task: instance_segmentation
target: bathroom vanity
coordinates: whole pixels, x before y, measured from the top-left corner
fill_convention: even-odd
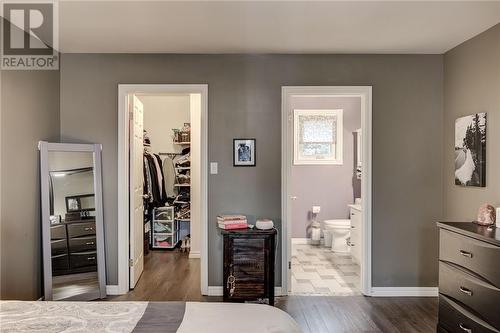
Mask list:
[[[362,208],[360,204],[349,204],[350,211],[351,229],[351,233],[350,240],[348,243],[351,249],[352,258],[355,263],[360,264],[361,262],[362,235]]]

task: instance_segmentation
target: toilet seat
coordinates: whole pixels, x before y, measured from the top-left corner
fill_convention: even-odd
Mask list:
[[[351,225],[351,220],[347,219],[337,219],[335,220],[325,220],[323,221],[323,225],[324,229],[333,228],[346,229],[350,229]]]

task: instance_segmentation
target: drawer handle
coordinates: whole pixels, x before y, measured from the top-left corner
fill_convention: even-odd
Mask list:
[[[459,251],[461,255],[469,258],[472,258],[472,253],[462,250]]]
[[[459,327],[464,331],[468,333],[472,333],[472,329],[469,328],[464,325],[463,323],[459,323]]]
[[[85,226],[84,231],[93,231],[94,230],[93,227],[86,227]]]
[[[473,292],[469,289],[462,286],[459,287],[459,288],[461,292],[469,296],[472,296]]]
[[[92,240],[91,242],[87,242],[84,244],[89,245],[94,245],[94,243]]]
[[[89,257],[86,259],[90,261],[91,260],[95,260],[95,256],[93,257]]]

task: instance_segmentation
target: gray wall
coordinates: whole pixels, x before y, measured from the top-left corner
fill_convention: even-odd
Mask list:
[[[39,140],[59,141],[59,71],[1,71],[1,78],[1,195],[1,299],[13,299],[32,300],[41,297],[41,243],[38,153],[37,144]]]
[[[293,195],[297,197],[292,206],[292,237],[302,238],[309,237],[312,205],[321,205],[321,212],[318,216],[318,220],[335,219],[349,219],[349,209],[347,205],[353,203],[355,196],[360,197],[361,181],[355,177],[356,161],[356,143],[353,133],[361,127],[361,99],[356,97],[338,98],[324,97],[320,98],[302,97],[292,97],[291,104],[291,109],[343,109],[343,165],[292,165],[292,173],[291,188]]]
[[[209,177],[209,285],[222,285],[222,239],[216,228],[215,218],[216,214],[236,212],[273,218],[280,230],[281,149],[280,119],[281,85],[373,85],[373,194],[373,282],[375,286],[435,286],[437,282],[437,240],[434,222],[442,216],[442,113],[443,57],[438,55],[162,55],[64,54],[61,63],[61,136],[64,141],[103,143],[104,201],[108,283],[117,284],[117,84],[122,83],[209,83],[209,161],[219,161],[219,174]],[[257,140],[257,166],[252,168],[232,168],[232,138],[254,136]]]
[[[453,49],[445,54],[444,89],[444,160],[443,165],[444,183],[444,212],[447,219],[462,221],[469,221],[476,218],[479,206],[485,202],[500,207],[500,153],[500,23],[494,27]],[[486,188],[464,188],[454,184],[454,126],[456,117],[487,111],[487,151]]]

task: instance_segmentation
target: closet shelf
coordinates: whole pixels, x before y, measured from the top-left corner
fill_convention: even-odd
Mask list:
[[[173,144],[180,145],[189,145],[192,143],[188,142],[173,142]]]
[[[192,168],[190,167],[175,167],[175,169],[180,170],[189,170]]]
[[[174,184],[174,186],[179,187],[189,187],[192,185],[190,184]]]
[[[172,203],[177,204],[190,204],[190,202],[188,201],[178,201],[176,200]]]
[[[177,221],[182,222],[190,222],[190,219],[176,219]]]

